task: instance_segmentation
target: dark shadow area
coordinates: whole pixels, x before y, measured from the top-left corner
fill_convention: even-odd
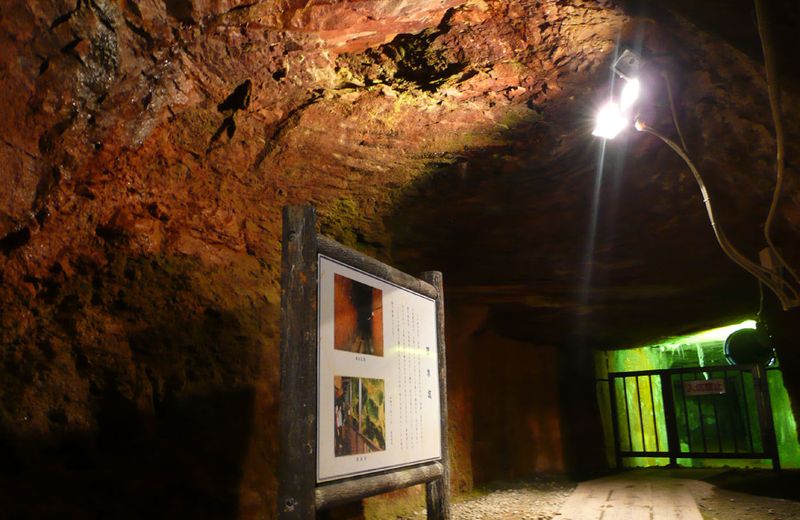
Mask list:
[[[800,489],[800,470],[784,470],[780,471],[732,469],[703,479],[703,480],[720,488],[732,491],[767,497],[798,501],[800,497],[798,493]]]
[[[594,356],[592,350],[581,344],[573,344],[560,349],[556,368],[558,372],[559,406],[560,422],[562,434],[562,447],[565,471],[573,480],[580,481],[598,477],[607,471],[607,464],[604,447],[602,422],[598,408],[594,378]]]
[[[700,2],[689,0],[625,0],[623,4],[627,12],[636,15],[650,16],[662,22],[671,20],[674,13],[686,18],[699,28],[725,40],[758,62],[764,61],[756,23],[756,14],[753,0],[707,0]],[[766,2],[768,19],[772,27],[773,44],[776,48],[778,64],[787,88],[797,91],[800,78],[800,69],[791,51],[796,47],[796,29],[800,21],[800,9],[794,0],[773,0]]]
[[[98,410],[98,429],[92,432],[75,432],[36,438],[1,438],[0,443],[0,506],[4,518],[238,518],[240,469],[252,425],[253,394],[248,389],[172,399],[164,403],[156,417],[138,412],[135,405],[120,395],[106,397]]]
[[[78,265],[81,277],[65,278],[61,272],[42,282],[42,298],[27,303],[40,313],[42,329],[27,337],[5,342],[0,364],[3,376],[0,421],[0,517],[77,519],[234,518],[241,516],[242,478],[255,422],[256,399],[254,386],[262,349],[252,307],[231,312],[230,302],[211,298],[196,284],[209,282],[194,276],[202,266],[195,260],[182,258],[117,256],[103,269]]]

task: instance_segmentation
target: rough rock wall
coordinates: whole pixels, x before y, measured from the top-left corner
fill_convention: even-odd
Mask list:
[[[386,259],[391,239],[382,220],[409,181],[471,148],[494,145],[514,122],[536,116],[538,105],[559,94],[561,79],[602,65],[623,16],[603,3],[518,2],[392,1],[304,2],[90,0],[26,2],[18,0],[0,6],[0,87],[7,101],[0,106],[0,190],[1,353],[0,364],[0,501],[4,511],[42,517],[120,516],[270,517],[274,508],[276,444],[279,211],[284,203],[313,202],[320,208],[323,232]]]
[[[565,448],[561,423],[559,391],[559,374],[557,370],[559,352],[556,347],[537,346],[504,338],[495,332],[486,331],[474,339],[473,353],[472,388],[473,396],[472,467],[475,483],[513,480],[539,473],[560,473],[565,470],[564,457]]]

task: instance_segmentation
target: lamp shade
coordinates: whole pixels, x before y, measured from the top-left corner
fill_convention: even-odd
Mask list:
[[[769,336],[764,332],[756,329],[746,328],[735,331],[725,340],[724,349],[727,360],[732,364],[741,365],[760,365],[767,366],[773,363],[775,359],[775,351],[771,344]]]

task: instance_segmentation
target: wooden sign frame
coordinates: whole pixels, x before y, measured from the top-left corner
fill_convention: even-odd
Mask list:
[[[308,520],[316,518],[317,512],[360,499],[422,483],[426,484],[427,519],[446,520],[450,518],[450,473],[448,460],[444,306],[441,272],[427,271],[418,279],[316,233],[316,212],[312,206],[286,206],[283,212],[281,291],[282,314],[280,354],[281,372],[280,395],[280,446],[278,504],[278,517],[283,520],[296,519]],[[441,460],[323,483],[316,483],[317,452],[318,330],[318,258],[320,254],[403,288],[435,300],[440,410]]]

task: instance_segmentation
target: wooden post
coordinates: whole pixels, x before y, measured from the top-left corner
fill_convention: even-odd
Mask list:
[[[324,484],[317,486],[316,493],[317,510],[322,510],[376,495],[428,482],[441,477],[443,473],[443,465],[438,462],[432,462],[399,471],[375,475],[369,475],[353,479],[346,479],[336,482]]]
[[[310,520],[315,518],[316,448],[317,332],[317,281],[318,277],[316,219],[315,209],[310,206],[287,206],[283,212],[281,295],[282,319],[281,323],[280,434],[278,517],[282,520]]]
[[[438,358],[439,379],[440,385],[441,441],[441,451],[443,470],[442,476],[426,484],[426,493],[427,515],[428,520],[450,520],[450,468],[448,452],[448,427],[445,342],[443,282],[442,273],[437,271],[422,272],[421,278],[436,288],[438,294],[436,299]]]

